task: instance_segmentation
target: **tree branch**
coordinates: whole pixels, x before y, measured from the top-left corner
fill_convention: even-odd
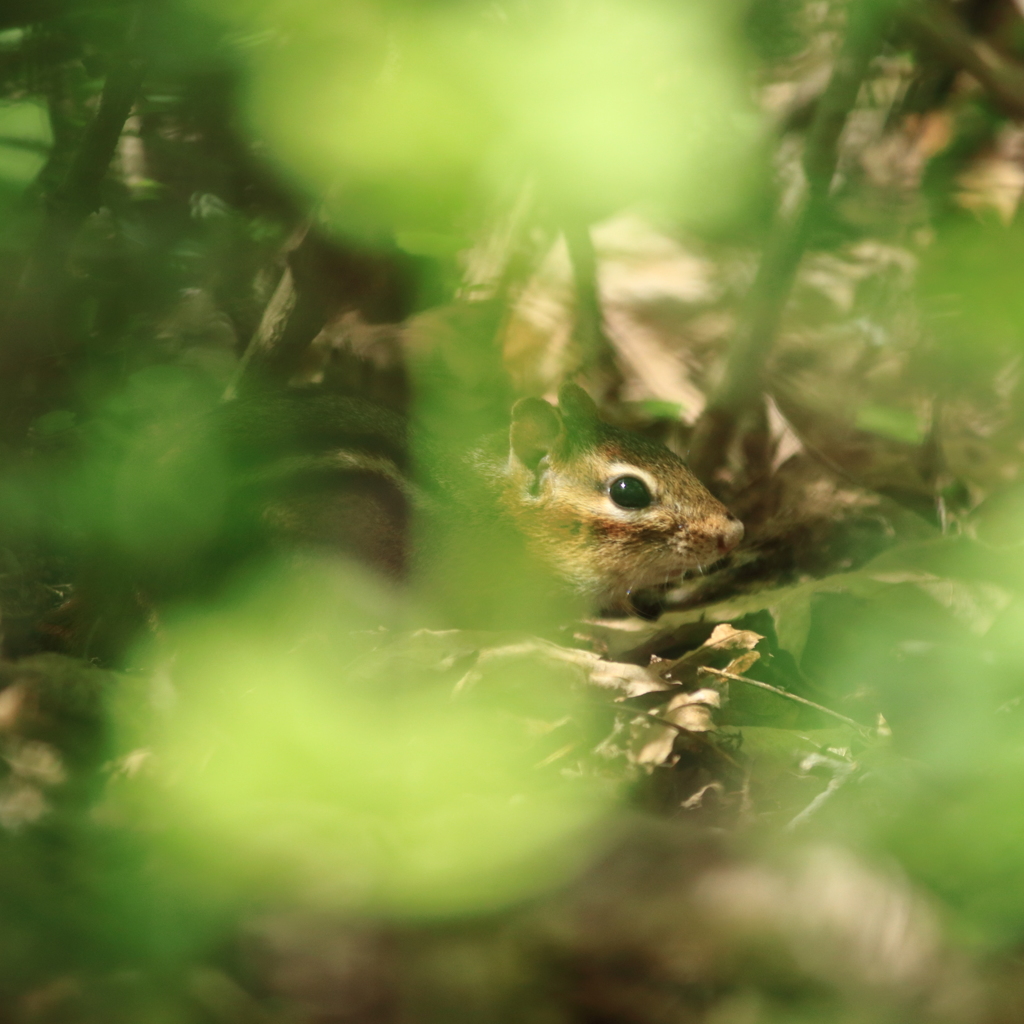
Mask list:
[[[758,680],[706,666],[698,666],[698,673],[708,673],[724,679],[742,683],[765,690],[783,698],[806,706],[839,720],[855,728],[861,733],[870,734],[869,728],[850,718],[821,705],[800,696]]]
[[[142,83],[144,66],[136,48],[142,8],[135,9],[121,52],[113,57],[96,114],[88,126],[63,180],[45,200],[46,214],[4,320],[3,343],[0,368],[5,400],[4,433],[10,437],[21,437],[37,410],[39,379],[45,365],[70,344],[66,330],[69,273],[67,267],[68,250],[84,220],[100,206],[103,184],[120,136]]]
[[[690,464],[697,475],[708,482],[724,463],[741,418],[761,400],[763,373],[806,246],[809,227],[825,206],[838,160],[838,142],[849,113],[855,103],[862,82],[888,26],[888,6],[868,2],[850,5],[848,32],[828,85],[819,101],[806,140],[803,162],[808,188],[794,212],[777,216],[747,300],[746,327],[733,339],[723,381],[695,428]]]
[[[1024,68],[1006,58],[983,41],[973,37],[951,8],[941,4],[925,0],[909,4],[901,15],[901,24],[925,46],[946,62],[971,74],[1007,114],[1016,118],[1024,118]]]
[[[312,223],[307,219],[293,232],[284,247],[285,260],[283,273],[274,292],[265,308],[257,329],[250,340],[224,393],[223,401],[231,401],[238,396],[243,381],[253,365],[266,361],[283,337],[296,304],[297,298],[293,272],[287,260],[289,254],[295,251],[305,238]]]
[[[54,216],[63,219],[65,230],[74,231],[88,215],[96,211],[101,204],[101,188],[122,131],[140,89],[144,73],[144,61],[134,52],[130,49],[111,70],[104,85],[96,115],[88,128],[64,180],[50,198],[50,208]]]
[[[576,303],[576,316],[575,333],[581,349],[583,367],[597,374],[600,397],[609,397],[621,382],[615,365],[614,348],[607,334],[600,296],[598,273],[598,261],[589,225],[568,219],[562,226],[572,269]]]

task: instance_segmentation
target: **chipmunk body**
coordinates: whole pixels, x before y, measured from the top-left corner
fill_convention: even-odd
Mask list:
[[[567,611],[638,611],[635,592],[672,581],[686,570],[714,562],[741,539],[743,528],[667,448],[601,422],[589,397],[576,385],[564,386],[557,408],[537,398],[522,399],[512,410],[511,428],[484,439],[469,451],[431,445],[420,435],[411,446],[404,417],[373,402],[310,390],[248,396],[202,409],[153,417],[115,435],[125,443],[103,462],[113,530],[101,524],[74,553],[76,596],[44,626],[66,650],[83,650],[112,664],[122,657],[153,607],[215,594],[224,583],[282,549],[339,553],[365,564],[381,577],[410,585],[415,604],[432,623],[474,628],[541,628],[563,620]]]
[[[568,383],[560,391],[558,408],[538,398],[523,399],[513,408],[511,430],[454,459],[454,469],[439,473],[444,457],[422,468],[414,482],[392,451],[399,432],[394,415],[376,417],[387,425],[388,445],[372,445],[372,437],[318,454],[282,457],[255,476],[263,482],[277,480],[281,489],[262,505],[262,518],[275,532],[305,542],[323,543],[353,554],[394,578],[403,577],[407,563],[404,522],[415,512],[447,520],[445,558],[481,523],[492,532],[482,546],[508,547],[508,525],[524,538],[529,551],[574,592],[596,609],[625,610],[634,592],[676,580],[687,570],[715,562],[740,541],[744,528],[690,472],[683,461],[664,446],[600,421],[594,403],[582,388]],[[351,435],[365,403],[348,403],[342,416]],[[313,403],[309,409],[327,421],[327,407]],[[299,431],[308,447],[311,433]]]

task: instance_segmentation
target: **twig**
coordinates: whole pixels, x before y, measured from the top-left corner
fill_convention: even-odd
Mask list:
[[[826,203],[838,160],[838,141],[872,59],[887,27],[886,5],[873,3],[850,4],[848,32],[825,91],[819,101],[806,139],[803,162],[808,184],[804,197],[790,216],[778,216],[767,243],[747,301],[746,329],[737,334],[730,349],[723,381],[696,426],[690,460],[695,474],[709,481],[724,461],[742,416],[756,406],[762,391],[763,372],[807,242],[809,228]]]
[[[600,388],[606,398],[620,382],[615,366],[614,348],[607,334],[600,296],[598,259],[588,224],[569,221],[562,226],[572,269],[576,302],[576,335],[582,351],[584,366],[596,370],[600,379]]]
[[[773,693],[786,699],[802,704],[839,720],[854,727],[864,735],[870,735],[870,730],[860,723],[833,710],[790,692],[755,679],[730,673],[726,671],[705,666],[700,666],[697,672],[711,673],[723,678],[753,686]]]
[[[707,751],[710,751],[741,773],[743,772],[743,768],[731,755],[716,744],[705,734],[701,733],[682,730],[687,733],[687,736],[694,740]],[[666,719],[658,718],[657,720],[666,724],[675,725]]]
[[[950,7],[926,0],[909,4],[901,15],[901,23],[926,46],[947,62],[968,72],[976,79],[1006,113],[1017,118],[1024,117],[1024,67],[1011,61],[984,42],[973,37]]]
[[[65,303],[68,289],[67,253],[83,221],[101,205],[102,186],[122,131],[140,89],[146,67],[138,52],[138,37],[141,31],[142,7],[135,8],[121,52],[114,57],[101,94],[97,113],[88,125],[63,180],[45,201],[46,214],[5,318],[3,356],[0,360],[0,378],[5,382],[5,428],[11,437],[23,434],[34,412],[32,377],[59,352],[63,336],[59,326],[66,315]]]
[[[294,277],[286,256],[299,248],[309,231],[310,223],[307,219],[291,235],[284,247],[286,262],[277,286],[265,308],[258,326],[248,344],[222,397],[222,401],[231,401],[237,397],[242,380],[250,371],[252,364],[266,361],[284,335],[297,300]]]
[[[833,774],[824,790],[815,797],[806,807],[787,823],[785,827],[786,831],[792,831],[804,824],[824,805],[853,774],[858,767],[857,762],[837,763],[832,759],[819,757],[821,755],[812,755],[800,765],[802,770],[824,764],[833,768]]]
[[[54,215],[62,220],[66,230],[75,230],[83,220],[100,206],[102,185],[120,137],[142,83],[145,68],[144,61],[135,51],[139,16],[137,12],[130,30],[125,51],[112,68],[105,81],[96,115],[88,127],[63,181],[50,198],[50,207]]]
[[[465,270],[462,282],[456,294],[457,300],[478,301],[503,297],[502,307],[511,306],[510,293],[534,269],[533,260],[526,260],[522,251],[527,230],[531,225],[530,216],[536,204],[534,183],[530,178],[521,182],[514,195],[507,197],[499,212],[494,215],[490,226],[473,247],[464,254]]]
[[[734,339],[721,388],[709,403],[696,428],[690,462],[697,475],[709,481],[724,461],[742,415],[754,406],[762,390],[763,371],[807,241],[808,228],[826,202],[838,155],[836,144],[886,24],[884,6],[866,3],[851,6],[851,22],[844,48],[826,90],[820,99],[807,139],[803,164],[808,178],[807,196],[789,219],[780,218],[770,236],[748,299],[747,328]],[[908,3],[899,14],[899,23],[944,60],[972,74],[1006,114],[1024,119],[1024,68],[972,36],[950,7],[930,0]]]
[[[604,331],[603,318],[597,277],[598,269],[596,252],[588,226],[570,222],[562,227],[572,268],[576,297],[577,330],[586,344],[595,345],[601,341]]]

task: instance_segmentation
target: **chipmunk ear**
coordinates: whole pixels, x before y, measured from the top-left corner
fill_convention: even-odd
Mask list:
[[[518,400],[512,410],[510,437],[512,453],[532,471],[536,470],[540,461],[552,448],[562,433],[562,421],[558,411],[547,402],[540,398],[530,397]]]
[[[562,413],[567,419],[579,421],[598,420],[598,412],[597,407],[590,395],[580,386],[572,382],[565,382],[559,390],[559,407]]]

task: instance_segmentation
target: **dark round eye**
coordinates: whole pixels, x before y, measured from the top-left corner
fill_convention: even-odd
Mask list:
[[[648,507],[652,502],[652,497],[646,485],[641,479],[631,476],[624,476],[614,479],[609,487],[609,495],[615,504],[628,509],[639,509]]]

